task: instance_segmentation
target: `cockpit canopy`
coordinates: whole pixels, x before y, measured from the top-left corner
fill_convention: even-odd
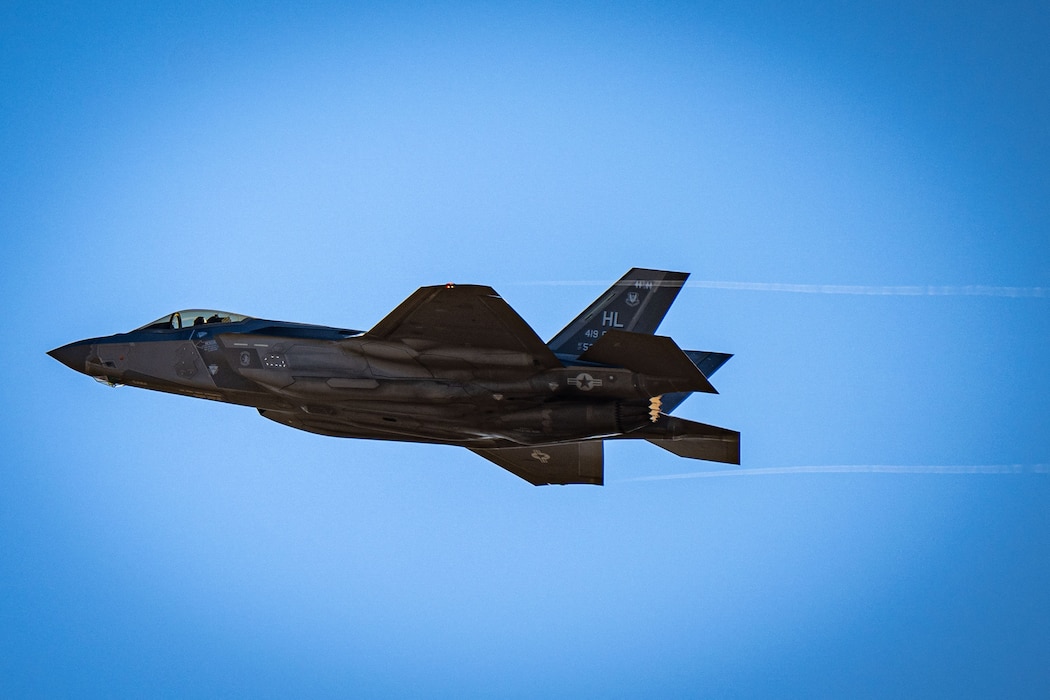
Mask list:
[[[187,328],[199,325],[206,325],[222,323],[235,323],[249,319],[249,316],[214,310],[192,309],[173,312],[135,330],[169,330]]]

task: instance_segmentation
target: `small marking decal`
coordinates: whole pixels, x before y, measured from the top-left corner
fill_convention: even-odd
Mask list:
[[[536,460],[543,464],[547,464],[551,460],[551,455],[538,449],[534,449],[531,453],[531,457]]]
[[[283,369],[287,368],[287,362],[283,356],[276,354],[270,354],[263,358],[262,363],[268,368],[279,369]]]
[[[242,351],[240,354],[239,359],[241,366],[246,367],[251,364],[251,356],[250,352],[246,351]]]
[[[568,385],[575,386],[582,391],[589,391],[595,387],[599,387],[603,385],[603,381],[601,379],[597,379],[588,373],[584,372],[574,377],[567,379]]]
[[[639,293],[635,291],[632,291],[627,293],[626,300],[625,299],[627,305],[631,307],[637,307],[640,302],[640,297]]]

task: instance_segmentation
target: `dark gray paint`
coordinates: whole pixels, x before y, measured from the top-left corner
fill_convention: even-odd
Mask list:
[[[114,386],[121,384],[251,406],[266,418],[291,427],[328,436],[451,444],[465,447],[534,484],[603,483],[603,439],[644,439],[683,457],[739,464],[739,433],[666,415],[692,391],[715,393],[703,370],[714,373],[730,356],[719,353],[683,352],[672,339],[653,334],[686,279],[687,274],[633,268],[546,345],[491,287],[474,285],[422,287],[367,332],[266,320],[208,311],[179,312],[132,332],[71,343],[48,353],[71,368]]]

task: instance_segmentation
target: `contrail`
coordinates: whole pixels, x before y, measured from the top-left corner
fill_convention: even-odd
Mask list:
[[[774,475],[821,474],[836,473],[919,474],[1050,474],[1050,464],[1005,464],[1001,465],[958,465],[946,466],[924,465],[836,465],[776,467],[737,469],[733,468],[664,475],[638,477],[616,480],[618,482],[653,481],[663,480]]]
[[[687,282],[685,286],[698,288],[728,290],[835,295],[890,296],[967,296],[1021,298],[1050,298],[1050,287],[993,286],[985,285],[950,285],[946,286],[926,285],[835,285],[693,280]],[[607,286],[609,281],[579,280],[561,280],[557,281],[532,281],[513,283],[522,286]]]
[[[1050,297],[1050,288],[975,285],[959,286],[927,286],[915,285],[897,286],[875,285],[831,285],[706,281],[690,281],[685,286],[713,289],[843,295],[904,296],[973,296],[1027,298],[1039,298]]]

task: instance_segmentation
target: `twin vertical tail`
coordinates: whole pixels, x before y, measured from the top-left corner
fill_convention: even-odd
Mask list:
[[[615,438],[641,438],[682,457],[734,464],[740,463],[739,432],[681,419],[667,414],[694,391],[717,393],[706,379],[731,358],[729,354],[681,350],[672,339],[653,335],[688,277],[687,273],[634,268],[594,301],[589,307],[548,342],[547,346],[563,364],[577,362],[624,367],[662,382],[654,391],[648,406],[649,423]],[[476,453],[534,484],[602,484],[604,480],[603,437],[579,442],[503,448],[470,448]]]
[[[575,360],[626,367],[642,374],[680,378],[683,385],[651,398],[649,406],[650,424],[630,435],[645,438],[654,444],[683,457],[735,464],[740,464],[739,432],[673,417],[668,415],[694,391],[717,393],[708,380],[732,355],[725,353],[682,350],[670,339],[653,335],[688,277],[687,273],[634,268],[597,299],[547,344],[562,362]]]
[[[634,267],[546,344],[562,362],[571,362],[579,359],[630,367],[639,371],[644,371],[637,360],[649,355],[650,363],[663,363],[665,359],[648,344],[636,339],[626,344],[636,346],[633,361],[625,365],[624,349],[607,347],[592,351],[591,347],[611,331],[622,331],[643,335],[653,335],[690,275],[686,273],[638,268]],[[708,379],[733,355],[724,353],[684,350],[685,354],[693,365]],[[669,414],[695,390],[717,393],[709,384],[705,387],[667,393],[662,398],[661,411]],[[602,346],[614,346],[611,337]]]
[[[619,330],[643,334],[654,334],[688,277],[688,273],[633,268],[597,299],[582,313],[546,344],[561,360],[574,360],[588,350],[607,330]]]

